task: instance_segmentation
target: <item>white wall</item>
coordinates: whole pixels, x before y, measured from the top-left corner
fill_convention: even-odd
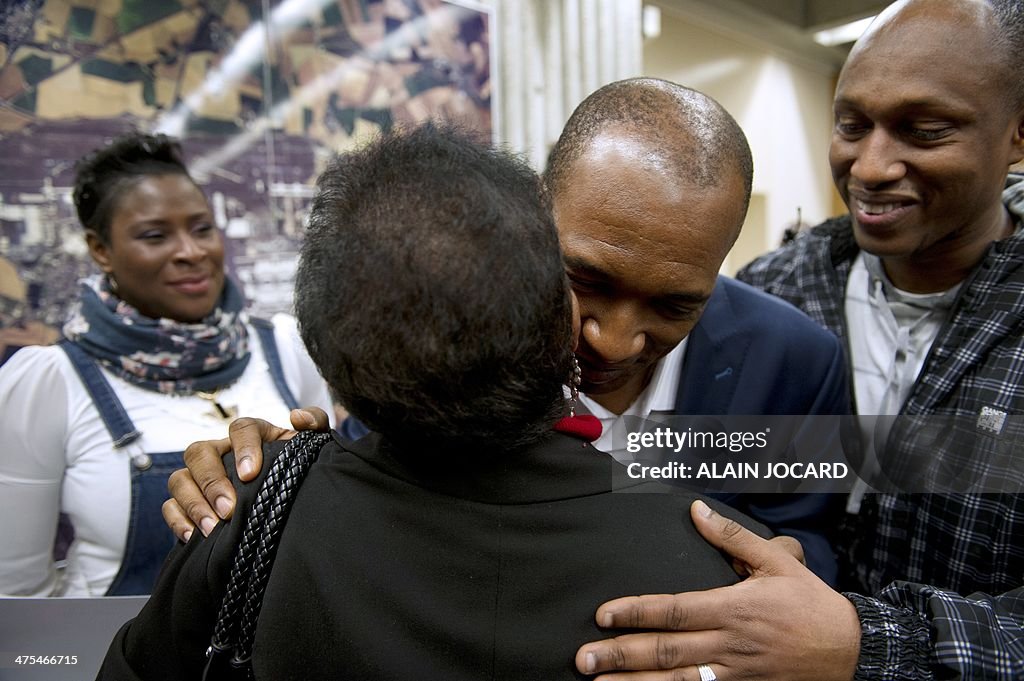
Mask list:
[[[835,67],[779,52],[753,38],[738,35],[671,8],[662,8],[661,36],[645,41],[643,48],[643,75],[664,78],[697,89],[715,98],[735,117],[747,135],[752,150],[755,169],[753,191],[763,197],[763,216],[753,209],[747,226],[752,230],[763,229],[763,235],[744,234],[746,242],[760,239],[764,252],[779,244],[784,229],[795,222],[799,206],[805,223],[815,224],[833,213],[831,177],[826,159],[831,126],[831,104]],[[744,264],[738,255],[730,258],[725,269],[732,271]]]

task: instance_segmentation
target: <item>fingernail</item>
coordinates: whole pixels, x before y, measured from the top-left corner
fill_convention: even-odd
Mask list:
[[[697,506],[697,510],[699,515],[705,518],[710,518],[713,514],[712,509],[704,502],[699,500],[696,502]]]
[[[185,532],[183,539],[184,543],[188,543],[193,533],[192,529]]]
[[[227,518],[231,511],[231,503],[225,496],[219,496],[215,501],[214,506],[219,516],[223,519]]]
[[[315,425],[315,420],[312,414],[304,410],[300,410],[300,414],[301,414],[306,425],[311,427]]]
[[[604,627],[612,627],[614,623],[614,618],[613,613],[609,612],[605,612],[600,616],[599,626]]]
[[[213,518],[209,517],[204,517],[200,523],[200,528],[204,536],[209,536],[210,534],[216,526],[216,522]]]
[[[251,457],[246,456],[241,459],[238,467],[239,471],[242,476],[247,476],[251,475],[254,471],[254,466]]]
[[[592,673],[596,670],[597,664],[597,657],[595,653],[591,652],[587,652],[585,655],[585,666],[584,673]]]

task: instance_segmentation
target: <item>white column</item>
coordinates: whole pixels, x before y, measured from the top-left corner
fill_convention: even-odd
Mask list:
[[[498,108],[496,142],[525,155],[537,170],[542,170],[548,152],[575,106],[592,91],[607,83],[641,74],[642,69],[641,0],[492,0],[481,3],[494,9],[496,55],[493,70],[497,77],[495,84],[500,93],[495,102]]]

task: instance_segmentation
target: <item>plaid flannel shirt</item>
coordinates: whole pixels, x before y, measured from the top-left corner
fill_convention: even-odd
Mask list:
[[[878,598],[850,594],[862,621],[862,644],[857,679],[1024,679],[1024,498],[1017,494],[898,494],[868,494],[843,547],[855,587]],[[1024,451],[1021,447],[1024,416],[1024,232],[995,243],[962,287],[953,310],[936,339],[902,411],[901,426],[894,427],[886,446],[889,458],[931,462],[936,469],[951,468],[971,474],[1000,447],[1011,448],[1001,459],[1012,463],[1001,474],[1017,479],[1024,471]],[[844,312],[846,282],[857,251],[848,215],[819,225],[780,249],[749,264],[736,277],[790,302],[849,344]],[[934,415],[948,418],[949,434],[943,443],[915,437],[914,417]],[[1024,217],[1024,176],[1009,176],[1003,200],[1018,222]],[[1001,430],[993,435],[993,414]]]

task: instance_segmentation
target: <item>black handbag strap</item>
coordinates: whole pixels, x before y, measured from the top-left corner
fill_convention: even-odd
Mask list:
[[[306,475],[318,456],[321,449],[332,437],[328,433],[305,431],[297,434],[287,443],[272,464],[251,508],[233,563],[226,592],[221,605],[211,644],[206,653],[208,659],[203,675],[203,681],[249,681],[253,679],[251,656],[256,627],[265,590],[276,554],[278,543],[293,502]]]

